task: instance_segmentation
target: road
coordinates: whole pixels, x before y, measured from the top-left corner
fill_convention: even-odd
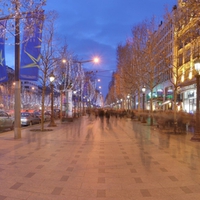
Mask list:
[[[33,131],[33,127],[29,127],[22,129],[22,138],[14,140],[14,134],[11,130],[0,134],[0,200],[14,199],[39,200],[50,199],[63,200],[93,200],[97,199],[116,200],[139,200],[143,199],[154,200],[200,200],[200,143],[189,141],[193,134],[189,133],[180,135],[174,135],[165,133],[155,127],[151,127],[143,123],[129,119],[123,118],[111,118],[109,123],[93,117],[84,116],[81,118],[77,119],[72,122],[62,123],[56,121],[57,126],[45,132],[37,131]]]

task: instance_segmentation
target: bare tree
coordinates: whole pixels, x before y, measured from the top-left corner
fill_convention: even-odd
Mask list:
[[[132,75],[133,75],[131,57],[131,45],[128,43],[127,42],[124,46],[120,45],[118,46],[117,53],[117,58],[118,62],[117,67],[117,71],[116,78],[118,78],[119,79],[117,84],[118,86],[116,89],[117,95],[120,95],[120,92],[123,91],[121,94],[125,99],[127,94],[130,94],[133,82]]]
[[[21,29],[20,29],[24,24],[24,28],[26,28],[27,35],[27,39],[32,36],[34,29],[34,24],[36,24],[41,21],[41,15],[40,14],[42,10],[42,6],[45,5],[46,0],[11,0],[8,4],[8,0],[2,0],[0,3],[0,8],[1,6],[0,13],[1,19],[3,19],[8,20],[7,27],[5,27],[5,31],[10,33],[10,37],[11,35],[12,39],[14,35],[15,57],[15,111],[14,115],[15,119],[14,132],[14,138],[21,138],[21,123],[20,119],[21,105],[20,91],[21,87],[21,83],[19,78],[20,58],[20,37]],[[26,20],[29,15],[31,16],[30,20]],[[37,16],[40,19],[37,20]]]
[[[115,75],[113,72],[112,77],[112,78],[109,84],[109,92],[106,97],[106,103],[107,105],[111,105],[112,107],[113,103],[115,103],[117,99],[115,98],[117,98],[116,95],[116,90],[115,79]]]
[[[45,105],[46,89],[49,85],[50,81],[49,80],[49,76],[51,72],[55,70],[59,61],[59,55],[58,50],[55,39],[55,21],[57,17],[57,13],[54,11],[50,11],[52,12],[47,13],[44,25],[43,32],[42,44],[41,53],[41,59],[40,70],[39,81],[42,87],[42,99],[41,106],[42,110],[41,129],[43,132],[44,128],[44,115]]]
[[[145,53],[147,37],[147,22],[146,20],[137,25],[132,28],[132,36],[131,40],[132,50],[132,72],[133,70],[132,77],[133,81],[134,79],[134,83],[133,87],[135,88],[135,95],[139,96],[138,97],[138,112],[141,108],[141,100],[140,96],[141,92],[141,88],[145,85],[148,80],[146,80],[144,76],[146,76],[146,66],[147,68],[144,58],[145,60]]]
[[[117,69],[118,67],[118,73],[121,78],[120,81],[124,91],[128,94],[134,95],[138,95],[138,104],[139,102],[138,110],[140,110],[140,106],[141,100],[140,102],[141,87],[145,85],[152,93],[153,89],[156,85],[154,78],[155,78],[155,69],[154,71],[155,64],[155,60],[153,59],[154,55],[154,49],[155,41],[151,41],[150,39],[154,33],[155,30],[153,20],[151,25],[147,20],[133,27],[132,32],[132,36],[131,40],[127,41],[126,45],[118,47],[118,64]],[[152,105],[151,108],[152,110]]]
[[[43,6],[46,5],[46,0],[9,0],[11,1],[5,0],[1,0],[0,3],[0,8],[1,6],[0,13],[0,20],[7,20],[6,26],[5,28],[5,32],[1,32],[0,34],[5,34],[6,31],[7,35],[6,33],[7,41],[6,39],[7,45],[11,45],[14,46],[17,44],[13,42],[14,37],[20,36],[19,37],[19,43],[23,43],[30,39],[28,38],[35,34],[34,31],[34,26],[35,24],[39,24],[43,20],[43,15],[39,14],[43,11]],[[25,29],[28,34],[25,40],[21,40],[21,34]]]

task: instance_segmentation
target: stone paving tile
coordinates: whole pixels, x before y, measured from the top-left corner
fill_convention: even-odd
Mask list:
[[[178,181],[178,179],[174,176],[169,176],[169,179],[173,181]]]
[[[43,165],[39,165],[35,168],[37,169],[41,169],[45,166]]]
[[[68,167],[66,171],[72,172],[74,169],[74,167]]]
[[[183,190],[183,192],[187,194],[192,193],[193,193],[189,188],[185,186],[186,187],[180,187],[181,190]]]
[[[0,195],[0,200],[4,200],[8,197],[5,196]]]
[[[140,191],[143,197],[151,197],[152,196],[149,191],[150,190],[145,189],[141,189]]]
[[[99,177],[98,179],[98,183],[105,183],[105,177]]]
[[[106,197],[106,190],[97,190],[97,197],[100,198]]]
[[[32,172],[29,173],[24,177],[29,178],[30,178],[36,174]]]
[[[64,189],[61,187],[55,187],[51,194],[54,195],[60,195],[62,190]]]
[[[65,176],[65,175],[61,177],[60,181],[67,181],[69,178],[69,176]]]
[[[15,183],[12,187],[11,185],[10,189],[15,189],[16,190],[20,188],[23,184],[24,183],[20,183],[19,182]]]

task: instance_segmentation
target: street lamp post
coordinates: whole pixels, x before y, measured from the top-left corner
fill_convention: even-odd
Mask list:
[[[64,86],[66,86],[68,87],[63,89],[66,90],[66,116],[67,120],[72,122],[73,121],[72,110],[73,107],[72,102],[72,83],[70,82],[71,76],[71,66],[69,62],[65,59],[62,60],[63,63],[67,63],[67,70],[66,72],[67,76],[64,81],[65,81]],[[73,63],[77,63],[79,64],[79,68],[80,86],[79,84],[80,89],[80,93],[78,103],[79,112],[83,111],[82,110],[82,105],[84,110],[84,102],[82,102],[82,89],[83,85],[82,81],[83,77],[82,68],[82,64],[85,63],[90,62],[97,63],[99,62],[99,58],[95,57],[97,58],[95,58],[91,60],[79,61],[74,60],[70,61]],[[77,96],[78,98],[78,95]]]
[[[128,107],[130,106],[129,103],[130,95],[128,93],[127,98],[128,108],[128,113],[130,108]]]
[[[61,85],[60,86],[60,120],[62,123],[63,119],[63,87],[65,86]]]
[[[121,105],[121,109],[123,109],[123,99],[120,99]]]
[[[142,87],[143,99],[143,107],[142,105],[143,109],[143,113],[145,109],[145,97],[146,87],[144,86]],[[145,123],[146,122],[145,119],[144,112],[143,114],[143,118],[142,122]]]
[[[142,89],[143,97],[143,112],[145,109],[145,97],[146,87],[144,85]]]
[[[52,72],[49,77],[50,78],[51,92],[51,120],[48,126],[49,127],[56,127],[56,125],[54,121],[54,117],[53,102],[53,97],[54,99],[53,90],[53,83],[55,79],[55,77],[53,73],[54,72]]]
[[[190,139],[193,141],[200,141],[200,117],[199,115],[200,107],[199,103],[200,99],[200,59],[197,59],[194,63],[194,67],[197,72],[196,77],[196,112],[195,116],[196,120],[195,127],[195,133],[193,137]]]
[[[118,110],[120,106],[119,101],[118,99],[117,101],[117,110]]]
[[[85,96],[82,98],[82,102],[83,102],[82,107],[83,107],[82,114],[83,114],[83,116],[86,116],[86,110],[85,109],[86,109],[86,105],[88,104],[86,102],[87,101],[87,98]],[[81,104],[80,105],[81,105]],[[81,109],[80,109],[81,110]],[[81,112],[81,111],[80,112]]]

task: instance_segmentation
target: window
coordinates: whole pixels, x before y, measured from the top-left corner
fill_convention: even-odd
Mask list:
[[[189,48],[187,51],[186,49],[185,58],[185,63],[189,62],[190,60],[190,56],[191,52]]]
[[[178,57],[178,64],[179,66],[183,65],[183,54],[180,54]]]

